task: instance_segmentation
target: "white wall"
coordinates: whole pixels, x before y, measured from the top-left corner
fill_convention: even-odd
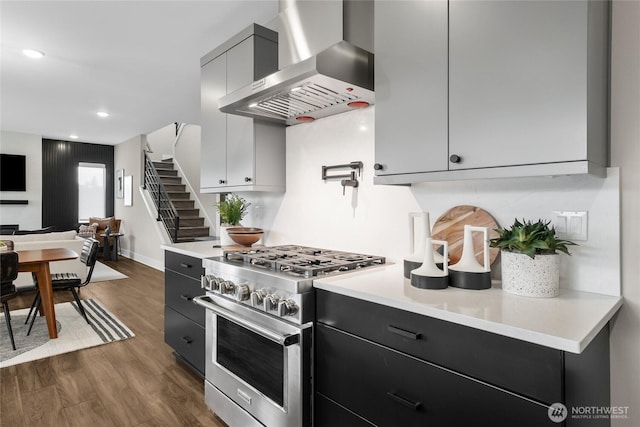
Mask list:
[[[173,144],[175,140],[175,125],[173,123],[162,128],[152,132],[146,135],[146,139],[153,152],[150,154],[150,158],[154,161],[161,161],[164,157],[171,156],[173,153]]]
[[[114,166],[115,170],[124,169],[124,176],[132,175],[132,206],[124,206],[124,199],[115,199],[114,209],[116,218],[122,219],[120,231],[125,234],[120,240],[122,255],[159,269],[163,269],[164,252],[160,247],[161,241],[157,229],[157,223],[149,214],[143,200],[140,189],[143,184],[143,162],[142,151],[145,144],[142,136],[138,136],[115,146],[114,155]]]
[[[612,164],[620,167],[621,174],[622,206],[621,224],[622,236],[622,290],[624,298],[624,304],[617,317],[612,324],[611,348],[612,405],[629,406],[629,418],[617,420],[612,425],[616,427],[634,427],[640,425],[640,372],[638,365],[640,358],[640,243],[640,151],[640,1],[615,1],[613,5],[611,109],[611,154]]]
[[[28,200],[28,205],[0,205],[0,224],[18,224],[21,229],[37,229],[42,227],[42,138],[37,135],[3,131],[0,134],[0,152],[4,154],[17,154],[26,156],[26,192],[0,192],[0,199],[7,200]]]

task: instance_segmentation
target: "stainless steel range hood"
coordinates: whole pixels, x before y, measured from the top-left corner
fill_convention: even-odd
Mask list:
[[[360,0],[337,2],[312,1],[306,0],[293,3],[289,1],[279,15],[279,60],[281,65],[288,60],[291,64],[278,71],[219,99],[219,109],[223,112],[284,123],[292,125],[344,112],[374,104],[374,85],[372,44],[373,6],[371,1]]]

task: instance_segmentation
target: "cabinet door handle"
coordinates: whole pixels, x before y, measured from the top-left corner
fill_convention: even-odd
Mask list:
[[[388,325],[387,328],[389,332],[399,335],[403,337],[415,340],[421,339],[420,338],[422,334],[420,332],[416,332],[408,331],[404,329],[396,327],[392,325]]]
[[[414,402],[401,396],[396,393],[392,392],[387,392],[387,396],[392,400],[402,405],[413,409],[417,411],[420,407],[421,406],[421,402]]]
[[[224,184],[227,182],[224,180],[220,179],[219,182],[219,184]]]
[[[247,183],[252,181],[252,178],[250,177],[245,177],[244,179],[245,183],[246,181]]]
[[[453,163],[460,163],[462,159],[459,155],[454,154],[450,156],[450,161]]]
[[[383,164],[379,163],[375,163],[374,166],[374,170],[378,171],[379,170],[383,170],[384,168]]]
[[[180,266],[184,268],[190,268],[193,267],[189,264],[185,263],[181,263]]]
[[[192,301],[193,299],[194,298],[187,295],[181,294],[180,296],[183,300],[188,301]]]
[[[182,338],[181,336],[181,340],[187,344],[191,344],[192,343],[192,339],[191,338],[187,336],[183,336]]]

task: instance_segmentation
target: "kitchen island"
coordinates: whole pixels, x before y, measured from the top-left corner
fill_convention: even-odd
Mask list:
[[[557,298],[543,299],[527,298],[504,293],[496,282],[493,289],[477,291],[459,289],[427,290],[414,288],[403,276],[402,265],[386,265],[377,268],[316,280],[316,346],[315,383],[316,425],[416,425],[522,425],[552,425],[564,421],[566,426],[581,425],[585,420],[573,415],[575,410],[586,407],[608,407],[610,403],[609,346],[609,321],[622,304],[622,298],[565,290]],[[607,417],[590,420],[590,425],[611,425]]]

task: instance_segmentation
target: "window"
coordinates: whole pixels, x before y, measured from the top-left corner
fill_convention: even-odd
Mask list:
[[[78,214],[79,222],[88,222],[89,217],[106,217],[106,167],[104,164],[92,163],[79,163],[78,168]]]

